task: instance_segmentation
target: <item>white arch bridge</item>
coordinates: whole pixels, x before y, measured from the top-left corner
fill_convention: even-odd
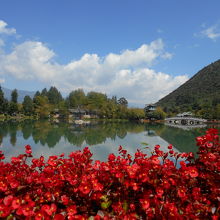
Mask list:
[[[200,125],[206,123],[207,121],[208,120],[194,117],[169,117],[171,118],[166,118],[165,121],[167,124],[180,125]]]

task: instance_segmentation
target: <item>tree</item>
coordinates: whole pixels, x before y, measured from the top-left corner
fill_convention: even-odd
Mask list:
[[[18,94],[16,89],[14,89],[11,93],[11,101],[9,105],[9,109],[8,110],[9,114],[14,114],[18,112],[18,106],[17,102]]]
[[[124,105],[123,106],[127,107],[128,103],[129,102],[125,99],[127,98],[121,97],[118,101],[119,106],[120,105]]]
[[[18,107],[17,103],[11,102],[10,101],[8,109],[8,113],[11,115],[14,114],[18,112]]]
[[[47,93],[47,96],[50,104],[57,105],[59,105],[57,104],[63,100],[63,99],[61,94],[56,87],[51,87]]]
[[[16,89],[14,89],[11,94],[11,102],[16,103],[17,103],[18,94]]]
[[[112,96],[111,100],[115,103],[113,104],[117,104],[117,97],[116,96]]]
[[[42,94],[38,91],[37,91],[34,96],[34,98],[41,95]]]
[[[5,99],[4,98],[4,94],[1,88],[1,85],[0,88],[0,113],[4,113],[4,105]]]
[[[145,111],[145,117],[150,120],[161,120],[165,119],[166,115],[166,114],[162,109],[161,107],[157,107],[156,110],[152,111]]]
[[[68,98],[68,102],[70,107],[73,108],[81,107],[85,106],[86,102],[86,96],[83,90],[84,89],[78,89],[73,91],[69,94]]]
[[[69,116],[68,106],[66,100],[65,102],[64,100],[60,102],[58,106],[59,110],[60,117],[63,118],[68,118]]]
[[[128,109],[128,116],[130,120],[135,120],[144,119],[145,117],[145,113],[144,109],[136,108],[132,108]]]
[[[43,96],[47,96],[48,94],[48,92],[46,88],[44,88],[41,92],[42,97]],[[39,95],[38,94],[38,96],[39,96]]]
[[[29,115],[33,113],[34,107],[33,102],[30,96],[26,96],[25,95],[24,100],[22,104],[23,104],[23,109],[25,114]]]
[[[94,110],[99,110],[106,104],[107,100],[108,100],[106,95],[102,93],[92,91],[87,94],[87,100],[88,108]]]
[[[48,118],[50,114],[51,109],[51,105],[50,105],[47,97],[43,96],[36,96],[35,101],[35,111],[39,116],[41,118]]]

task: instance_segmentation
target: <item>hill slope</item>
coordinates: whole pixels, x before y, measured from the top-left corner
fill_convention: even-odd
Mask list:
[[[158,101],[157,105],[161,106],[166,109],[178,108],[180,111],[189,110],[193,110],[200,107],[204,105],[215,106],[220,103],[220,60],[219,60],[207,66],[201,70],[190,79],[178,88],[163,98]]]

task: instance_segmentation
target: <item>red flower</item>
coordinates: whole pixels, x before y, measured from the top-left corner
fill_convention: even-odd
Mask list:
[[[154,164],[160,164],[160,159],[159,161],[158,156],[151,156],[151,162]]]
[[[116,158],[116,156],[112,153],[113,154],[109,154],[108,159],[110,161],[114,161]]]
[[[188,167],[188,171],[189,175],[193,178],[197,177],[199,175],[198,171],[196,167]]]
[[[62,195],[64,196],[61,196],[61,200],[64,205],[68,205],[69,201],[69,199],[66,195]]]
[[[45,212],[50,216],[51,216],[55,213],[57,208],[55,204],[53,204],[55,203],[51,204],[51,206],[47,205],[43,205],[41,209],[41,210]]]
[[[13,198],[13,196],[11,195],[7,196],[6,196],[3,201],[4,205],[8,206],[11,205]]]
[[[182,199],[186,199],[186,188],[184,187],[179,187],[177,192],[179,197]]]
[[[53,219],[54,220],[64,220],[65,219],[63,215],[61,214],[56,214]]]
[[[144,210],[148,210],[148,209],[150,206],[150,204],[148,200],[146,199],[140,199],[140,204],[141,202],[142,207]]]
[[[67,208],[68,216],[72,216],[76,214],[77,212],[77,210],[76,205],[72,205]]]
[[[34,215],[33,208],[28,205],[26,205],[21,208],[21,209],[24,216],[33,216]]]
[[[35,216],[35,220],[44,220],[45,218],[46,217],[47,217],[46,213],[42,212],[44,211],[40,211],[36,213]]]
[[[169,149],[171,150],[173,147],[172,145],[169,145],[168,148]]]
[[[12,202],[12,207],[14,210],[19,208],[21,206],[21,202],[23,202],[18,198],[14,198]]]
[[[25,147],[26,149],[25,153],[26,151],[26,154],[31,154],[32,152],[31,146],[30,145],[26,145]]]
[[[84,184],[81,184],[79,188],[80,191],[84,194],[88,194],[91,190],[89,186]]]

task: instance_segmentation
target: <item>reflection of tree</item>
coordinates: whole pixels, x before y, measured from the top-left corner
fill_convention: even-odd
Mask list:
[[[16,145],[17,137],[16,138],[17,134],[17,130],[19,130],[19,122],[15,121],[11,121],[10,124],[9,128],[10,140],[11,145],[14,146]]]
[[[34,123],[34,128],[32,133],[33,139],[35,142],[36,143],[40,142],[43,146],[47,144],[49,147],[53,147],[59,142],[61,137],[63,134],[63,128],[61,123],[61,126],[56,126],[56,125],[51,123],[48,121],[38,121]]]
[[[55,124],[45,120],[34,121],[26,120],[22,122],[0,122],[0,137],[5,138],[9,133],[11,138],[11,144],[14,145],[16,144],[16,135],[18,130],[21,130],[23,134],[23,138],[27,139],[32,136],[33,139],[36,144],[39,143],[44,146],[47,145],[50,147],[54,147],[58,143],[59,143],[62,136],[70,143],[76,146],[82,146],[85,141],[87,145],[94,145],[104,143],[108,137],[114,141],[116,137],[123,138],[130,132],[136,133],[141,132],[145,130],[145,126],[143,124],[125,123],[102,123],[86,125],[78,126],[80,125],[71,125],[67,123],[63,123]]]
[[[60,140],[62,135],[59,130],[60,129],[52,129],[52,130],[48,132],[48,134],[46,138],[46,143],[47,143],[49,147],[54,147]]]
[[[21,127],[23,135],[23,137],[26,141],[32,134],[33,130],[33,126],[34,122],[31,120],[26,120],[22,122],[21,123]]]
[[[176,128],[169,127],[162,124],[146,124],[124,123],[102,123],[86,125],[73,125],[66,123],[61,123],[55,124],[48,121],[36,121],[26,120],[22,122],[12,121],[0,122],[0,145],[6,137],[9,136],[11,144],[14,146],[16,145],[17,137],[17,132],[21,131],[24,139],[28,139],[32,136],[35,143],[39,143],[44,146],[54,147],[55,145],[59,143],[62,137],[67,140],[70,144],[81,147],[84,143],[91,146],[92,145],[100,144],[106,141],[107,138],[114,140],[118,137],[123,138],[129,133],[137,133],[141,132],[146,131],[151,135],[158,135],[166,141],[176,147],[180,151],[193,152],[197,152],[197,148],[195,145],[195,137],[200,135],[204,133],[205,129],[196,129],[188,131]]]
[[[0,144],[2,144],[4,137],[6,137],[8,133],[8,128],[7,124],[3,121],[0,121]]]

